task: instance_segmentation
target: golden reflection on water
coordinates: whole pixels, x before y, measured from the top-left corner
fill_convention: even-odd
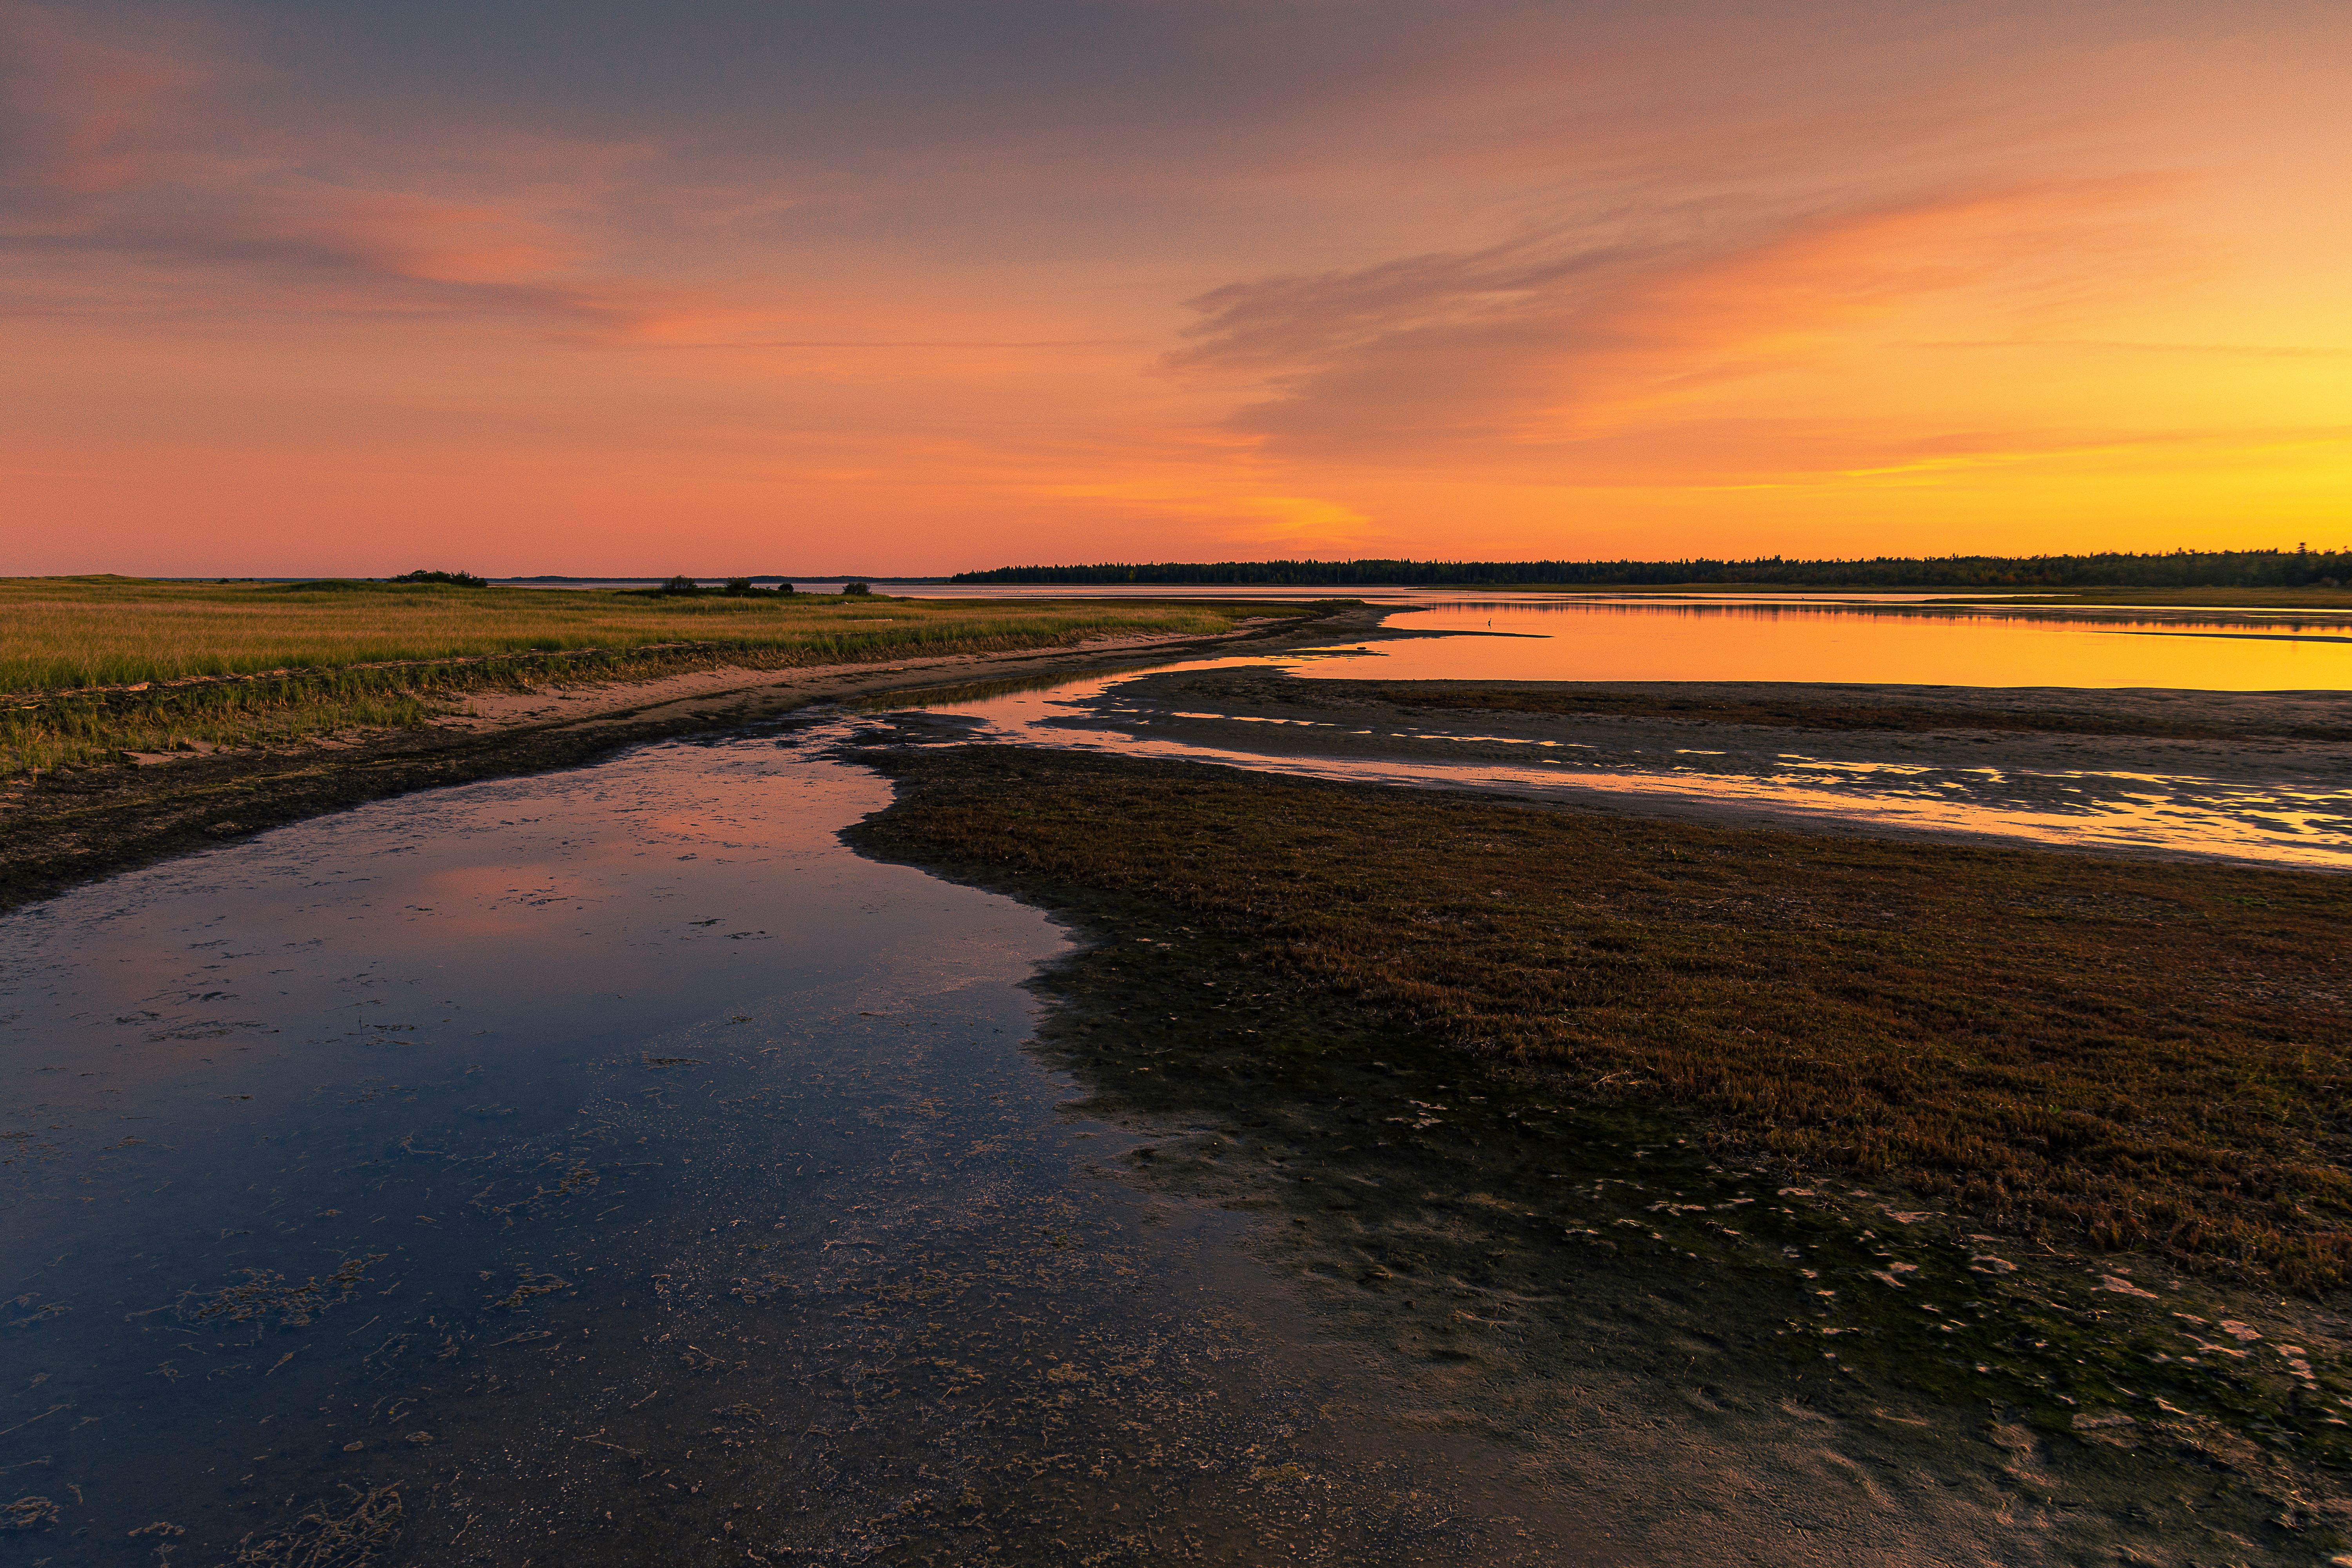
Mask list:
[[[2352,868],[2352,791],[2346,787],[2341,745],[2120,741],[2082,752],[2074,737],[2025,738],[1962,759],[1924,752],[1909,737],[1874,732],[1807,734],[1792,752],[1789,734],[1737,724],[1702,731],[1671,721],[1649,735],[1567,721],[1552,735],[1497,731],[1489,715],[1335,710],[1317,717],[1250,711],[1248,700],[1228,708],[1213,689],[1160,691],[1176,674],[1115,673],[1067,679],[1042,689],[909,693],[878,707],[954,710],[984,738],[1231,765],[1294,775],[1587,800],[1596,794],[1710,820],[1847,825],[1867,832],[1943,834],[2101,851],[2119,850],[2343,870]],[[1540,679],[1560,649],[1543,638],[1516,636],[1378,642],[1324,652],[1199,661],[1184,676],[1277,665],[1295,676],[1350,680],[1400,678]],[[1630,626],[1722,628],[1721,613],[1630,621],[1574,607],[1551,623],[1585,630],[1599,625],[1626,640],[1623,664],[1584,679],[1672,679],[1663,658],[1643,665]],[[1708,679],[1772,679],[1771,666],[1753,658],[1746,665],[1703,664]],[[1941,618],[1893,628],[1940,634],[1965,628]],[[2045,625],[1999,623],[1978,637],[2045,630]],[[2068,672],[2047,668],[2015,684],[2060,685]],[[1493,606],[1498,632],[1512,606]],[[2098,636],[2060,625],[2060,634]]]
[[[1660,681],[1780,681],[1990,687],[2168,688],[2231,690],[2344,689],[2352,687],[2352,619],[2322,616],[2012,613],[1793,605],[1516,602],[1459,604],[1393,613],[1384,624],[1395,629],[1499,634],[1357,645],[1364,658],[1302,663],[1299,675],[1355,679]]]

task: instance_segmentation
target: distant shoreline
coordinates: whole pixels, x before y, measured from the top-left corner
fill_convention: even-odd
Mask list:
[[[1703,584],[1755,588],[1854,587],[1887,590],[1951,588],[1970,591],[2249,588],[2337,590],[2352,578],[2352,550],[2312,551],[2306,543],[2294,549],[2062,554],[1795,559],[1777,555],[1736,559],[1686,556],[1665,560],[1418,560],[1401,558],[1099,563],[1087,564],[1010,566],[955,574],[954,582],[969,584],[1262,584],[1331,591],[1368,585],[1610,587]]]

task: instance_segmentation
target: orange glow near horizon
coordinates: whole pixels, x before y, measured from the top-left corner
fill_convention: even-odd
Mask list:
[[[2319,5],[2149,6],[2059,25],[2021,7],[1812,8],[1796,26],[1705,5],[1577,13],[1364,6],[1343,45],[1313,8],[1005,7],[987,37],[950,7],[878,7],[898,28],[817,13],[809,37],[748,7],[696,31],[519,8],[509,23],[396,6],[341,17],[258,4],[152,9],[0,4],[0,245],[6,330],[0,574],[377,574],[426,565],[513,574],[939,572],[1031,562],[1366,554],[1486,558],[1901,554],[2352,544],[2352,306],[2342,280],[2352,119],[2337,79],[2352,17]]]
[[[2342,624],[2264,619],[2261,637],[2242,636],[2245,624],[2203,625],[2183,620],[1879,611],[1731,604],[1614,603],[1580,597],[1556,603],[1509,602],[1418,607],[1390,617],[1391,626],[1426,630],[1507,632],[1510,642],[1478,636],[1367,644],[1363,659],[1318,658],[1294,667],[1308,679],[1705,681],[1738,669],[1743,680],[1942,687],[2072,687],[2265,691],[2352,690],[2352,646],[2341,641]]]

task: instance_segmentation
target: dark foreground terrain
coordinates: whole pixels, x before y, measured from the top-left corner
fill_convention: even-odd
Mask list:
[[[1099,939],[1042,984],[1060,1004],[1045,1044],[1095,1092],[1089,1107],[1156,1134],[1132,1163],[1140,1179],[1269,1214],[1269,1246],[1307,1283],[1334,1331],[1399,1369],[1418,1420],[1491,1436],[1500,1465],[1592,1497],[1633,1529],[1692,1508],[1748,1523],[1767,1561],[1853,1537],[1855,1478],[1889,1514],[1912,1516],[1952,1561],[2326,1562],[2343,1549],[2352,1342],[2343,1316],[2347,1040],[2339,938],[2352,890],[2332,877],[1795,836],[1606,818],[1482,798],[1288,781],[1206,766],[982,746],[897,747],[878,731],[867,753],[900,779],[900,804],[853,835],[863,848],[1041,902]]]
[[[1309,1307],[1308,1331],[1387,1393],[1369,1410],[1335,1401],[1270,1426],[1225,1423],[1208,1394],[1237,1362],[1223,1341],[1166,1363],[1174,1401],[1224,1435],[1235,1483],[1203,1469],[1198,1493],[1119,1499],[1192,1535],[1229,1503],[1242,1561],[1260,1514],[1340,1495],[1293,1456],[1291,1427],[1371,1439],[1402,1421],[1451,1453],[1491,1561],[1518,1551],[1589,1562],[2328,1563],[2351,1545],[2352,1330],[2347,1322],[2344,924],[2352,885],[2327,876],[1665,822],[1484,796],[1298,781],[1192,763],[934,742],[969,731],[914,715],[870,723],[838,753],[895,776],[898,803],[850,833],[856,847],[1042,905],[1088,941],[1038,984],[1054,1005],[1039,1042],[1102,1116],[1145,1140],[1104,1162],[1173,1215],[1231,1208]],[[435,784],[569,766],[632,741],[772,717],[808,696],[776,687],[480,734],[397,735],[340,753],[220,758],[51,779],[0,824],[9,901],[249,830]],[[249,1560],[344,1565],[380,1559],[400,1500],[370,1493]],[[1396,1542],[1469,1539],[1419,1491],[1350,1500],[1329,1550],[1361,1554],[1364,1520],[1390,1520]],[[960,1502],[904,1542],[872,1561],[976,1558],[991,1539]],[[884,1270],[858,1288],[908,1310],[908,1346],[938,1328],[931,1279]],[[1171,1418],[1104,1378],[1098,1415],[1138,1442]],[[847,1510],[839,1479],[787,1425],[812,1504]],[[1598,1540],[1526,1539],[1551,1512],[1596,1522]],[[1031,1250],[1061,1267],[1066,1237],[1045,1226]],[[46,1540],[47,1515],[28,1519],[0,1550]],[[678,1053],[624,1066],[717,1072]],[[1046,1426],[1040,1463],[1080,1463]],[[614,1401],[605,1358],[577,1370]],[[898,1453],[927,1486],[939,1454]],[[1079,1291],[1066,1323],[1103,1326]]]

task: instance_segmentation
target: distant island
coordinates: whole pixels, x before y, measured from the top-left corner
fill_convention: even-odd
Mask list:
[[[949,580],[956,584],[1255,584],[1310,587],[1376,585],[1554,585],[1575,586],[1710,584],[1869,588],[2336,587],[2352,578],[2352,550],[2322,551],[2293,550],[2063,555],[1798,560],[1775,557],[1747,560],[1452,562],[1374,559],[1017,566],[958,574]]]

